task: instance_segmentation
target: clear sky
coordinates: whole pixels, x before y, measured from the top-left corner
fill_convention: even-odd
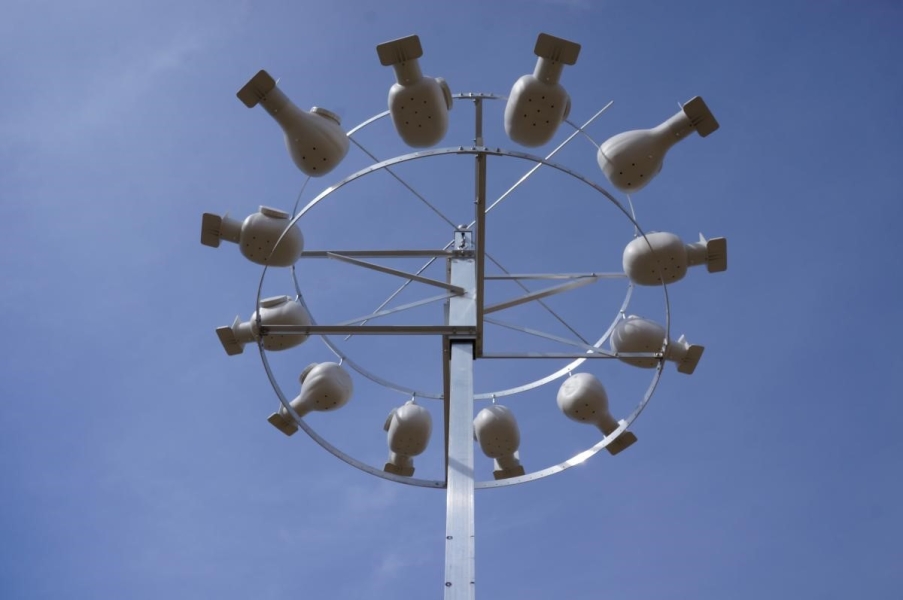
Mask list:
[[[673,148],[658,179],[634,198],[644,228],[729,238],[729,271],[717,275],[698,270],[671,288],[673,332],[707,348],[698,370],[688,377],[667,366],[659,391],[633,428],[640,441],[618,457],[601,455],[554,478],[477,495],[477,593],[491,599],[700,598],[900,598],[903,588],[903,427],[899,243],[903,76],[903,6],[896,1],[679,2],[556,0],[425,2],[144,2],[8,0],[0,11],[0,276],[0,300],[7,338],[0,355],[0,598],[439,598],[443,589],[444,493],[386,483],[344,465],[302,434],[287,439],[265,421],[278,405],[254,350],[226,357],[213,330],[252,312],[260,271],[228,244],[215,251],[198,244],[201,212],[248,214],[263,204],[290,211],[305,177],[290,164],[278,128],[261,109],[247,110],[234,94],[260,67],[268,69],[300,107],[323,106],[340,114],[347,128],[384,109],[393,70],[379,65],[375,44],[415,32],[422,37],[424,73],[447,78],[453,91],[507,92],[517,77],[532,70],[534,38],[543,31],[582,43],[581,59],[562,76],[580,124],[612,99],[615,105],[586,131],[599,142],[622,130],[654,126],[695,95],[703,96],[722,126],[708,138],[693,137]],[[489,218],[490,251],[511,271],[615,271],[633,228],[612,207],[565,177],[542,169]],[[367,177],[315,210],[301,222],[310,249],[443,246],[451,228],[384,173]],[[521,459],[529,471],[555,464],[598,440],[598,434],[559,415],[554,383],[505,402],[521,422]],[[365,315],[399,282],[332,263],[308,261],[299,266],[300,282],[319,322]],[[383,419],[407,398],[355,377],[356,395],[343,411],[308,418],[330,440],[375,466],[386,461]],[[345,350],[375,372],[429,391],[440,388],[439,342],[352,339]],[[471,160],[451,157],[409,165],[399,173],[457,223],[472,216]],[[549,301],[585,336],[601,336],[624,297],[624,281],[608,281]],[[649,372],[601,360],[587,368],[606,383],[618,418],[633,410],[649,380]],[[561,366],[532,363],[477,365],[480,391],[524,383]],[[332,356],[319,340],[272,358],[281,385],[294,395],[301,367]],[[557,159],[607,186],[587,139],[575,139]],[[386,119],[361,134],[360,143],[382,158],[406,152]],[[497,197],[531,165],[502,158],[489,161],[489,196]],[[441,427],[437,402],[422,400],[437,416],[431,449],[417,461],[417,476],[441,479]],[[472,108],[461,100],[443,147],[470,143]],[[339,170],[308,185],[303,201],[370,160],[354,147]],[[525,307],[505,318],[564,336],[568,332],[537,307]],[[518,149],[501,131],[502,102],[486,106],[487,144]],[[636,311],[663,319],[661,290],[638,290]],[[543,342],[492,330],[494,350],[512,350]],[[265,293],[291,293],[289,278],[281,271],[268,275]],[[398,320],[438,321],[437,305]],[[435,294],[430,288],[410,288],[399,303]],[[477,474],[490,478],[490,462],[477,451]],[[519,293],[502,285],[490,293],[501,299]],[[571,133],[564,127],[540,155]]]

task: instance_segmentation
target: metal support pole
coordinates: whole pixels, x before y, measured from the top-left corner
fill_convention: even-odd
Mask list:
[[[446,548],[444,600],[475,600],[474,479],[473,404],[473,381],[474,335],[444,337],[444,348],[446,364],[445,375],[447,474]],[[476,277],[475,258],[452,258],[449,263],[449,282],[466,290],[465,294],[450,298],[448,304],[448,324],[472,326],[476,325]],[[471,232],[459,231],[455,234],[465,240]]]
[[[474,479],[473,470],[473,343],[465,341],[452,341],[450,346],[449,449],[447,472],[446,553],[444,600],[473,600],[475,596]]]
[[[475,357],[481,356],[483,351],[483,317],[484,297],[486,218],[486,169],[487,154],[477,154],[475,158],[475,214],[476,238],[475,242],[476,272],[476,299],[477,307],[476,320],[477,334],[475,342]],[[481,99],[475,99],[475,145],[482,147],[484,143],[483,136],[483,107]]]

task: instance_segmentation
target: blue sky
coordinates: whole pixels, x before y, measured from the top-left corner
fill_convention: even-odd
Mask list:
[[[269,70],[298,105],[331,108],[347,128],[384,109],[393,71],[380,66],[373,46],[414,32],[422,36],[425,74],[446,77],[453,91],[507,92],[516,78],[533,69],[532,45],[541,30],[582,43],[581,59],[563,73],[577,123],[616,102],[587,132],[599,142],[623,130],[656,125],[694,95],[703,96],[722,126],[708,139],[692,138],[673,148],[658,179],[634,197],[641,225],[694,239],[698,232],[729,238],[729,271],[712,275],[697,270],[671,288],[672,330],[707,348],[696,374],[683,377],[669,364],[659,390],[633,428],[640,441],[618,457],[601,456],[554,478],[477,495],[477,588],[480,598],[898,598],[903,585],[903,481],[900,476],[903,368],[898,229],[903,212],[900,195],[903,7],[892,1],[691,2],[673,3],[555,0],[471,2],[72,2],[11,0],[0,10],[0,219],[3,223],[0,299],[8,340],[0,352],[0,596],[7,598],[438,598],[443,574],[444,498],[442,492],[388,484],[347,467],[300,434],[286,439],[265,421],[277,404],[254,350],[227,358],[213,330],[251,313],[260,272],[231,246],[213,250],[197,243],[201,212],[246,215],[262,204],[290,210],[304,178],[285,154],[279,129],[260,109],[246,110],[234,94],[260,67]],[[490,250],[511,270],[618,270],[630,223],[573,182],[542,169],[490,217]],[[450,229],[390,178],[373,175],[343,191],[301,221],[309,249],[444,246]],[[506,402],[521,423],[521,458],[528,470],[546,467],[595,442],[598,435],[558,414],[554,383]],[[374,465],[385,462],[384,415],[407,399],[355,377],[356,396],[342,412],[308,418],[327,438]],[[321,323],[366,314],[398,283],[338,265],[308,261],[298,267],[306,296]],[[428,390],[440,387],[438,341],[421,339],[404,349],[387,340],[354,339],[346,350],[372,370]],[[451,156],[398,170],[456,222],[469,219],[472,189],[470,160]],[[623,282],[604,282],[549,302],[586,335],[601,335],[624,296]],[[590,368],[606,383],[618,417],[628,414],[649,382],[649,373],[601,360]],[[554,367],[532,363],[477,365],[478,389],[517,385]],[[319,340],[273,358],[279,380],[289,394],[303,365],[331,357]],[[577,138],[557,159],[605,185],[589,142]],[[360,142],[382,158],[406,152],[386,120],[361,134]],[[489,193],[498,197],[530,164],[490,160]],[[472,109],[458,101],[445,145],[468,144]],[[338,171],[307,186],[305,199],[369,161],[354,148]],[[501,131],[502,102],[487,106],[487,144],[518,149]],[[440,436],[417,462],[418,476],[441,479]],[[542,310],[527,306],[505,318],[563,334]],[[661,290],[640,290],[635,305],[645,316],[662,319]],[[493,331],[497,350],[518,348],[530,339]],[[267,277],[266,292],[290,292],[284,271]],[[477,452],[478,474],[488,479],[491,464]],[[414,287],[399,302],[435,294]],[[436,319],[436,306],[408,318]],[[501,286],[492,292],[502,299],[518,292]],[[563,127],[541,155],[570,132]]]

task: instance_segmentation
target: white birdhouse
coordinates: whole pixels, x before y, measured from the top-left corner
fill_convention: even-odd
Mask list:
[[[305,307],[298,301],[286,296],[278,296],[261,300],[259,310],[261,326],[286,325],[311,326],[311,318]],[[227,354],[234,355],[242,353],[246,343],[257,341],[259,334],[257,319],[258,311],[255,311],[247,322],[242,322],[238,315],[232,325],[217,328],[216,332]],[[269,351],[282,350],[300,345],[310,337],[306,334],[295,334],[264,335],[262,339],[263,347]]]
[[[249,216],[242,222],[232,219],[227,215],[222,217],[209,213],[204,213],[202,219],[201,244],[212,247],[219,247],[221,240],[238,244],[243,255],[254,263],[279,267],[287,267],[293,265],[301,255],[304,245],[304,238],[297,224],[287,229],[290,222],[290,214],[273,208],[261,206],[258,211]]]
[[[661,285],[663,281],[667,284],[681,280],[686,274],[688,267],[705,264],[709,272],[719,272],[727,269],[727,245],[726,238],[718,238],[707,240],[700,234],[700,242],[686,244],[675,234],[663,232],[652,232],[643,237],[638,237],[628,243],[624,250],[622,260],[625,273],[635,284],[647,286]]]
[[[562,384],[557,395],[557,403],[562,412],[569,418],[577,422],[593,424],[598,427],[607,437],[619,429],[620,423],[612,417],[609,411],[609,405],[607,393],[601,382],[594,375],[587,373],[579,373],[566,378]],[[617,454],[637,441],[635,434],[625,430],[620,433],[617,438],[606,446],[607,451],[612,455]]]
[[[299,378],[301,389],[299,395],[290,402],[292,409],[302,418],[311,412],[327,412],[336,410],[347,404],[353,393],[353,383],[351,377],[340,364],[332,362],[312,363],[302,372]],[[298,428],[292,417],[284,406],[280,406],[279,410],[268,418],[269,422],[288,436],[294,434]]]
[[[399,135],[407,145],[417,148],[433,146],[441,141],[447,132],[449,121],[448,113],[452,106],[452,95],[448,85],[444,79],[428,77],[422,75],[418,60],[424,53],[418,36],[414,35],[377,45],[377,52],[382,65],[394,67],[397,81],[390,89],[388,97],[388,106],[393,123]]]
[[[486,457],[494,459],[494,479],[499,480],[524,475],[525,471],[519,460],[518,450],[520,442],[519,429],[515,418],[511,410],[505,406],[493,404],[479,412],[474,420],[474,435]]]
[[[618,322],[610,338],[610,346],[614,353],[643,353],[658,352],[662,350],[666,335],[665,328],[656,322],[633,315]],[[669,340],[664,359],[677,363],[679,373],[693,374],[704,351],[704,346],[690,345],[682,335],[677,341]],[[642,368],[654,368],[658,365],[659,359],[652,357],[618,357],[622,362]]]
[[[603,143],[597,153],[597,161],[603,172],[612,184],[623,192],[629,193],[643,189],[661,170],[665,154],[671,147],[694,131],[698,132],[701,137],[705,137],[718,129],[719,125],[702,98],[697,96],[683,105],[681,110],[659,125],[651,129],[628,131],[614,136]]]
[[[277,82],[264,70],[260,70],[236,95],[250,109],[259,103],[284,131],[285,143],[293,162],[305,174],[312,177],[318,177],[328,174],[343,160],[349,149],[349,139],[342,129],[339,117],[326,109],[315,107],[308,112],[300,109],[277,87]]]
[[[384,425],[384,429],[387,433],[387,438],[389,449],[389,458],[383,469],[387,472],[404,476],[411,476],[414,472],[413,457],[424,452],[429,442],[432,426],[432,419],[428,410],[418,405],[412,399],[403,405],[392,410],[388,416]]]
[[[538,36],[534,51],[538,58],[533,74],[525,74],[516,81],[508,97],[504,118],[506,134],[515,142],[528,147],[537,147],[549,142],[570,111],[570,97],[559,82],[564,65],[575,65],[581,45],[543,33]]]

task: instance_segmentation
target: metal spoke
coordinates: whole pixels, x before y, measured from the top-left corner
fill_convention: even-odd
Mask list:
[[[376,313],[372,313],[366,316],[341,322],[339,325],[344,325],[361,324],[373,319],[404,311],[431,303],[450,298],[455,296],[455,294],[442,294],[406,304],[390,309],[380,311]]]
[[[300,258],[329,258],[329,254],[336,254],[348,257],[359,258],[402,258],[445,257],[452,256],[452,253],[445,249],[441,250],[423,249],[425,250],[314,250],[316,251],[306,250],[302,252]]]
[[[588,343],[582,343],[534,329],[521,326],[494,319],[486,319],[487,323],[546,339],[567,345],[579,348],[587,352],[598,354],[603,354],[614,357],[614,354]]]
[[[522,296],[486,307],[484,309],[484,314],[496,312],[509,308],[575,289],[598,281],[598,278],[586,277],[570,281],[570,282],[532,292]]]
[[[639,227],[636,223],[636,217],[633,202],[632,204],[632,199],[630,194],[626,194],[629,209],[632,221],[634,222],[634,238],[639,237],[640,233]]]
[[[536,302],[541,306],[573,334],[579,338],[584,343],[589,345],[589,341],[587,340],[581,335],[559,315],[541,299]],[[512,275],[509,271],[489,254],[487,252],[486,257],[498,267],[501,271],[507,275]],[[523,282],[517,279],[512,280],[526,292],[530,293],[531,291]]]
[[[407,279],[409,281],[415,281],[449,290],[459,295],[465,292],[463,288],[449,284],[446,282],[420,276],[396,269],[386,267],[365,261],[329,252],[327,255],[329,258],[364,268]]]
[[[423,203],[453,228],[458,225],[447,217],[427,200],[403,179],[390,168],[384,169]],[[379,159],[354,138],[349,138],[352,142],[373,160],[374,162],[379,163]]]
[[[468,336],[476,335],[476,328],[472,326],[426,325],[370,325],[366,326],[352,325],[290,325],[278,324],[274,325],[259,326],[260,335],[294,335],[299,334],[323,336],[327,335],[351,333],[358,335],[435,335]]]
[[[587,273],[545,273],[523,274],[497,275],[485,276],[485,280],[513,280],[522,279],[549,280],[590,278],[603,279],[618,279],[625,278],[627,274],[614,272],[608,273],[585,272]]]
[[[595,359],[611,359],[617,357],[599,353],[553,352],[548,353],[542,352],[495,352],[485,353],[480,358],[491,359],[562,359],[572,360],[576,358]]]

